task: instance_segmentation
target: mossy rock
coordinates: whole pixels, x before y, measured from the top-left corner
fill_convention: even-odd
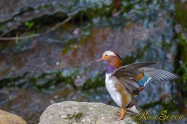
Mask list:
[[[94,124],[92,123],[101,124],[136,124],[136,123],[131,116],[134,116],[129,113],[127,113],[124,119],[119,121],[115,119],[117,110],[118,111],[120,111],[120,109],[116,107],[111,106],[101,103],[95,103],[81,102],[69,101],[65,101],[67,102],[56,103],[52,105],[49,106],[43,113],[40,118],[40,120],[39,124],[68,124],[72,123],[81,124]]]

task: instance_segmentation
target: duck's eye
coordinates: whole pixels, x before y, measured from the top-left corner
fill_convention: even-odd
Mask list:
[[[106,54],[105,56],[107,57],[109,55]]]

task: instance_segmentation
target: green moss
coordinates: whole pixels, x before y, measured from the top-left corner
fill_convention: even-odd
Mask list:
[[[67,43],[64,44],[64,46],[67,46],[62,49],[62,53],[65,54],[75,48],[72,48],[72,44],[75,44],[76,40],[75,38],[70,38],[72,39],[69,39]]]
[[[22,87],[23,86],[25,82],[23,81],[22,80],[27,77],[28,73],[25,73],[21,75],[16,77],[5,78],[0,80],[0,88],[7,87]]]
[[[184,92],[187,92],[187,81],[186,83],[187,77],[187,48],[186,50],[187,43],[186,39],[185,39],[180,35],[178,35],[178,41],[179,39],[178,48],[178,52],[177,56],[178,62],[176,66],[177,66],[176,68],[176,72],[180,75],[180,79],[178,80],[178,84],[182,91],[182,92],[186,93]],[[180,60],[180,64],[179,62]]]
[[[30,29],[34,26],[34,22],[30,21],[27,21],[23,24],[25,25],[27,29]]]
[[[170,51],[171,49],[172,43],[171,42],[167,42],[163,41],[162,44],[163,49],[167,49],[165,50]]]
[[[72,114],[68,114],[66,118],[64,119],[72,120],[73,119],[77,121],[77,122],[81,120],[80,119],[83,117],[83,113],[79,112],[79,113]]]
[[[97,87],[101,87],[105,86],[104,81],[104,77],[105,79],[104,74],[105,73],[101,74],[100,74],[96,76],[92,79],[87,79],[84,84],[83,87],[80,88],[83,90],[96,89]]]
[[[187,20],[186,12],[187,10],[187,2],[184,2],[184,3],[180,1],[176,0],[175,3],[175,11],[176,9],[175,14],[175,18],[179,24],[180,24],[184,27],[187,28],[187,22],[186,24]]]

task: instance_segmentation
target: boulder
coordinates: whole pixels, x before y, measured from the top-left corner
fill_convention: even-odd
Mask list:
[[[95,103],[81,102],[69,101],[65,101],[67,102],[56,103],[49,106],[43,113],[40,118],[40,120],[39,124],[70,124],[74,123],[79,124],[94,124],[92,123],[99,124],[136,124],[136,123],[133,119],[129,113],[127,113],[127,114],[123,120],[118,121],[115,119],[117,110],[118,111],[120,111],[120,108],[115,107],[111,106],[101,103]]]
[[[0,124],[27,124],[22,118],[18,116],[2,110],[0,110]]]

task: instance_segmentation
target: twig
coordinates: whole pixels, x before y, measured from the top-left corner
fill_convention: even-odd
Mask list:
[[[67,19],[62,22],[55,25],[54,27],[47,31],[48,32],[54,31],[55,29],[68,22],[71,18],[72,17],[68,17]]]
[[[20,36],[12,37],[0,37],[0,40],[19,40],[29,38],[36,37],[42,34],[34,34],[32,35],[24,36],[18,37]]]
[[[67,19],[62,22],[61,22],[57,24],[49,30],[45,32],[36,34],[34,34],[26,36],[22,36],[18,37],[20,36],[12,37],[0,37],[0,40],[8,41],[11,40],[18,40],[30,38],[36,37],[41,35],[45,33],[49,33],[49,32],[53,31],[62,25],[68,22],[71,18],[72,17],[68,17]]]

